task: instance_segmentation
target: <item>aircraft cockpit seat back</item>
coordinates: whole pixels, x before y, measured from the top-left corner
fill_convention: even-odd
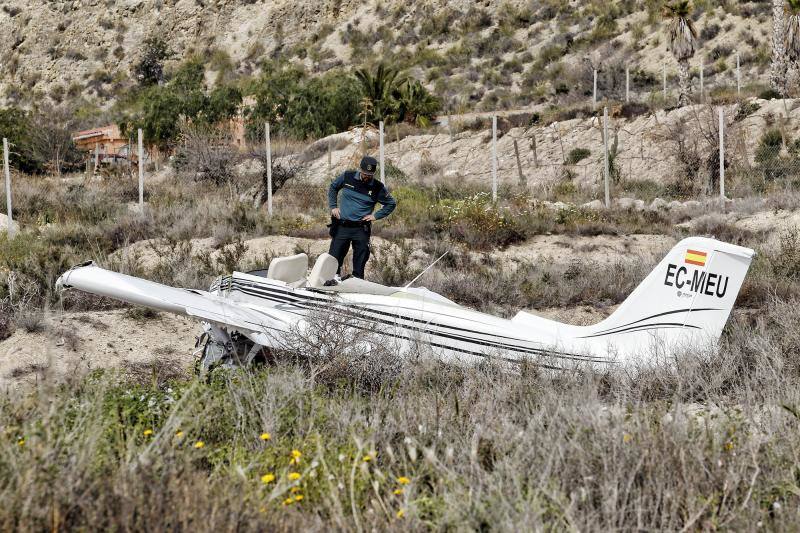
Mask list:
[[[294,256],[274,258],[270,263],[267,274],[267,278],[282,281],[288,284],[296,287],[301,286],[305,281],[308,268],[308,256],[304,253],[293,255]]]
[[[338,269],[338,262],[336,258],[327,253],[323,253],[318,258],[309,276],[307,285],[310,287],[315,288],[323,287],[325,283],[333,279]]]

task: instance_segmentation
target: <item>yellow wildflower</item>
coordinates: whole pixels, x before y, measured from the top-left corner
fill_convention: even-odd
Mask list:
[[[179,431],[176,432],[175,437],[179,439],[183,437],[184,436],[184,432],[179,430]]]
[[[292,459],[290,460],[290,464],[299,464],[302,454],[299,450],[294,449],[291,451],[291,455]]]
[[[725,449],[728,451],[729,451],[733,450],[734,446],[734,444],[732,441],[728,441],[725,445]]]
[[[397,511],[396,516],[398,519],[402,519],[403,518],[405,513],[404,509],[401,509]]]
[[[402,495],[404,492],[405,491],[401,488],[400,488],[393,490],[394,495]]]
[[[372,456],[370,455],[366,455],[361,459],[365,462],[368,462],[372,460]]]
[[[401,485],[405,485],[409,483],[410,483],[410,479],[408,477],[402,476],[400,477],[398,477],[396,481]]]
[[[294,497],[295,501],[299,501],[303,500],[304,496],[301,494],[299,494]]]
[[[24,438],[20,438],[18,441],[18,445],[20,446],[24,446],[26,441],[25,440]]]
[[[146,436],[150,436],[153,434],[153,430],[151,429],[147,429],[143,431],[143,435]]]
[[[272,439],[270,433],[266,432],[265,432],[260,435],[260,440],[265,441]]]
[[[287,475],[289,479],[294,481],[299,479],[301,478],[301,474],[297,472],[291,472]]]
[[[631,434],[625,433],[623,436],[623,442],[625,443],[629,443],[633,438]]]
[[[283,505],[291,505],[294,501],[294,499],[290,497],[291,498],[288,498],[283,501]]]
[[[204,447],[205,445],[205,443],[204,442],[200,440],[201,441],[197,441],[194,446],[196,449],[200,449]]]
[[[261,476],[261,481],[265,484],[272,483],[275,479],[275,475],[271,473],[268,473]]]

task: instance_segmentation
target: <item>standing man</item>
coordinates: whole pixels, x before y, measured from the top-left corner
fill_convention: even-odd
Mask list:
[[[352,242],[353,250],[353,276],[363,279],[365,266],[370,254],[369,245],[372,221],[386,217],[396,208],[396,202],[382,183],[374,178],[378,162],[372,157],[366,156],[361,159],[359,171],[346,171],[335,179],[330,185],[328,193],[328,201],[331,212],[330,234],[332,238],[329,253],[338,260],[339,268],[336,275],[339,275],[345,257]],[[373,215],[373,211],[378,202],[383,207]]]

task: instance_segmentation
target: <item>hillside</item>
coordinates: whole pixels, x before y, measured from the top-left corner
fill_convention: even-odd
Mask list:
[[[387,61],[424,81],[444,101],[446,111],[523,107],[540,102],[585,99],[591,90],[592,66],[600,70],[600,95],[620,96],[624,86],[624,64],[631,66],[633,91],[652,91],[660,87],[662,63],[666,62],[671,84],[677,66],[666,48],[659,3],[651,0],[545,2],[487,0],[483,2],[384,1],[364,3],[351,0],[308,1],[190,0],[128,0],[120,2],[83,1],[3,0],[0,6],[1,93],[6,103],[40,104],[47,98],[55,103],[82,97],[105,109],[132,81],[131,66],[141,57],[143,40],[151,36],[167,36],[173,54],[171,66],[196,53],[205,56],[208,82],[244,78],[259,73],[265,59],[278,58],[304,65],[309,73],[321,73],[339,66],[347,68]],[[696,2],[693,16],[699,32],[699,49],[691,65],[705,62],[708,88],[731,83],[736,51],[740,53],[744,83],[763,82],[769,60],[770,2]]]

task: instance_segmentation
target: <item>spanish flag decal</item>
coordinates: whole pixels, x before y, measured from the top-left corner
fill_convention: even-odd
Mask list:
[[[705,252],[688,249],[686,253],[685,259],[685,263],[694,265],[704,267],[706,263],[707,253]]]

